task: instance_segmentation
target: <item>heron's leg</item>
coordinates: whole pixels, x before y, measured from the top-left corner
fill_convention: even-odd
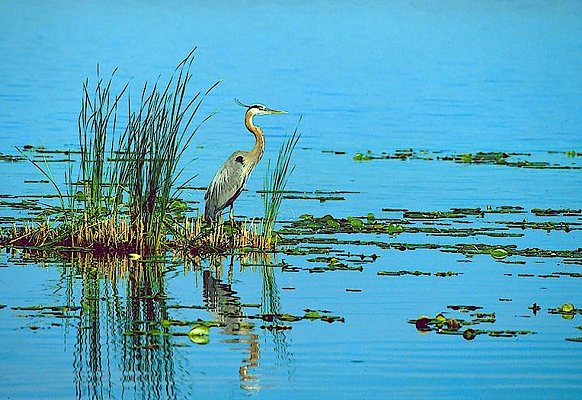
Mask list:
[[[231,226],[231,249],[234,249],[235,239],[234,220],[233,210],[233,206],[231,203],[230,207],[230,211],[229,215]]]

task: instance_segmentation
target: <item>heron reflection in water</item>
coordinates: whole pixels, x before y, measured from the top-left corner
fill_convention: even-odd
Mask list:
[[[238,150],[231,154],[217,172],[210,184],[205,195],[205,206],[204,217],[207,222],[215,221],[221,214],[224,209],[230,206],[230,220],[233,224],[233,204],[242,191],[250,174],[261,159],[264,152],[265,144],[264,135],[260,127],[253,123],[253,117],[258,115],[285,114],[286,111],[277,110],[269,108],[262,104],[245,105],[237,99],[236,102],[241,106],[247,108],[245,115],[245,127],[255,136],[255,144],[251,151]]]
[[[260,350],[261,332],[267,332],[272,335],[273,345],[269,348],[275,351],[277,359],[290,361],[291,355],[287,347],[285,331],[276,329],[268,329],[279,326],[277,321],[268,322],[262,319],[263,315],[282,315],[279,291],[271,261],[263,255],[253,262],[260,271],[262,284],[260,312],[256,315],[247,314],[239,296],[232,286],[234,265],[234,259],[231,255],[226,280],[222,281],[224,258],[215,260],[213,271],[203,270],[203,292],[205,306],[212,316],[212,320],[220,324],[221,335],[227,335],[229,343],[238,345],[232,349],[237,351],[244,350],[246,354],[239,368],[239,375],[241,382],[241,388],[253,391],[261,389],[258,375],[253,374],[260,366],[261,351]],[[260,330],[250,322],[257,319],[263,324]]]
[[[242,387],[251,389],[259,387],[258,382],[258,378],[250,373],[250,369],[258,367],[260,355],[259,344],[259,337],[249,326],[249,322],[246,317],[240,299],[230,285],[214,277],[210,271],[206,270],[203,273],[204,295],[205,304],[208,310],[212,315],[214,320],[218,322],[222,325],[222,334],[240,336],[236,339],[231,339],[236,343],[248,345],[248,357],[244,359],[240,367],[239,372]]]

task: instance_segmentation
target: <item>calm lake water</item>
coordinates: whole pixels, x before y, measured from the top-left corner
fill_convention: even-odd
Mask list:
[[[271,260],[212,259],[198,269],[175,260],[149,268],[124,260],[96,265],[79,260],[30,259],[7,251],[0,258],[0,399],[219,398],[579,398],[582,388],[582,315],[552,313],[567,302],[581,308],[582,184],[582,7],[580,2],[314,2],[293,6],[286,3],[223,2],[220,6],[195,2],[64,2],[2,1],[0,11],[0,154],[17,155],[16,146],[30,145],[55,150],[75,149],[83,80],[95,84],[97,63],[104,78],[119,66],[113,85],[119,90],[129,79],[131,93],[138,94],[144,82],[166,81],[177,63],[198,45],[192,88],[201,91],[222,80],[200,108],[200,117],[219,111],[200,130],[185,156],[183,179],[197,175],[183,195],[195,215],[204,195],[202,190],[231,151],[252,148],[252,138],[243,127],[243,111],[232,99],[288,110],[288,115],[255,118],[266,132],[266,154],[234,208],[240,218],[263,215],[260,191],[268,162],[298,123],[302,134],[289,187],[305,198],[284,200],[279,227],[287,229],[302,215],[356,217],[368,224],[389,224],[406,229],[400,232],[288,234],[297,241]],[[52,200],[37,197],[55,192],[37,171],[30,163],[0,161],[0,215],[3,227],[39,212],[26,207],[48,205]],[[479,332],[473,341],[435,329],[422,333],[409,321],[441,314]],[[207,344],[195,344],[185,335],[198,318],[221,323],[211,329]],[[507,152],[506,164],[475,164],[460,155],[480,152]],[[507,257],[494,258],[488,252],[476,254],[487,245],[511,250]],[[478,213],[425,214],[454,208],[481,208]],[[355,161],[356,153],[374,156],[408,154],[403,157]],[[54,177],[62,177],[69,163],[49,163]],[[280,321],[269,321],[272,314],[289,315]]]

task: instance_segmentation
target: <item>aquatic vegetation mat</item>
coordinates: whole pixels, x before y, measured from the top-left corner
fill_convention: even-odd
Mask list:
[[[417,330],[421,333],[426,333],[433,332],[440,335],[448,335],[461,336],[466,340],[473,340],[480,335],[485,335],[495,338],[511,338],[519,336],[536,334],[536,331],[508,329],[504,330],[489,329],[481,328],[485,324],[490,324],[492,325],[496,323],[496,314],[493,312],[474,312],[484,307],[478,306],[455,305],[446,307],[457,312],[453,316],[446,312],[439,313],[433,318],[423,315],[413,320],[409,320],[408,323],[414,325]]]
[[[582,169],[578,162],[577,158],[582,156],[582,152],[570,151],[561,152],[553,151],[547,151],[545,155],[549,158],[557,159],[557,161],[538,160],[539,155],[530,153],[516,152],[483,152],[452,154],[445,154],[441,151],[415,150],[411,149],[398,149],[392,153],[388,152],[375,153],[370,150],[363,152],[359,152],[353,155],[353,160],[359,162],[377,160],[415,160],[452,162],[460,164],[485,165],[507,166],[508,167],[538,169],[577,170]],[[334,154],[345,154],[340,152]]]

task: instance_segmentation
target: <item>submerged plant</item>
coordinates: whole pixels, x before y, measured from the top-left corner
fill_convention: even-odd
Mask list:
[[[269,244],[273,237],[273,231],[276,220],[278,216],[285,189],[290,175],[293,171],[295,167],[290,165],[292,154],[300,138],[300,135],[297,126],[292,135],[284,142],[279,150],[276,162],[272,172],[269,160],[264,185],[263,197],[264,207],[264,217],[261,229],[261,234],[266,240]]]

